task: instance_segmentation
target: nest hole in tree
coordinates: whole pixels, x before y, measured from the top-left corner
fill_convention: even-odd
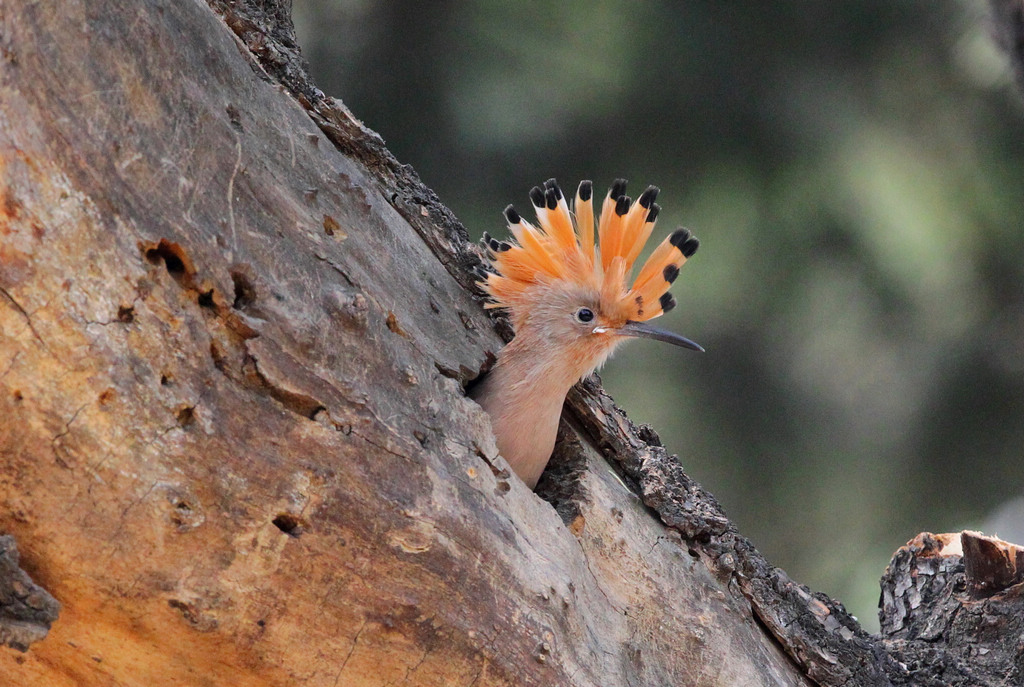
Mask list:
[[[555,446],[552,456],[536,488],[536,494],[553,506],[566,526],[571,528],[582,514],[581,506],[587,498],[582,479],[587,470],[587,459],[577,434],[563,418],[560,424]]]

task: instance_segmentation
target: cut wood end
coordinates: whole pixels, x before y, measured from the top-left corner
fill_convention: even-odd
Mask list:
[[[966,577],[976,595],[989,596],[1024,582],[1024,547],[975,531],[934,534],[926,532],[920,533],[906,545],[918,558],[941,557],[963,557]]]
[[[964,559],[966,577],[973,587],[976,593],[987,596],[1024,582],[1024,547],[973,531],[962,531],[960,538]]]

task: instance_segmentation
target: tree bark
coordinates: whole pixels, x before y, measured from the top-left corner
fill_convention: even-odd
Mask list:
[[[496,451],[486,416],[462,391],[491,361],[508,327],[488,319],[472,286],[478,257],[452,213],[339,102],[319,93],[304,70],[284,2],[91,2],[3,5],[0,14],[0,531],[15,538],[22,556],[0,570],[1,683],[24,685],[786,685],[981,684],[970,661],[930,639],[869,637],[838,603],[800,586],[760,556],[647,427],[633,426],[592,379],[571,393],[551,469],[534,495],[512,476]],[[1012,585],[995,592],[1001,614],[1021,610]],[[1021,649],[991,644],[1003,666],[1020,666]],[[11,640],[18,602],[35,629]]]

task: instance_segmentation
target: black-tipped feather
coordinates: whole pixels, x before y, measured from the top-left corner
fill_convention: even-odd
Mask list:
[[[533,205],[538,208],[542,208],[546,205],[544,192],[540,188],[535,186],[531,189],[529,194]]]
[[[616,179],[613,183],[609,193],[609,195],[614,201],[625,194],[627,183],[626,179]]]
[[[651,223],[655,222],[660,212],[661,208],[657,203],[652,203],[651,207],[646,218],[646,222]]]
[[[667,313],[673,309],[676,305],[676,301],[671,294],[666,292],[659,298],[659,302],[661,306],[664,313]]]
[[[593,188],[592,182],[588,180],[585,180],[580,183],[578,190],[578,195],[581,201],[585,202],[591,199]]]
[[[669,284],[673,283],[678,276],[680,272],[680,268],[673,264],[668,264],[663,271],[663,277]]]
[[[521,222],[521,218],[518,212],[514,209],[514,205],[509,204],[504,211],[504,214],[507,220],[511,224],[518,224]]]
[[[563,194],[555,179],[551,178],[545,182],[545,189],[552,189],[555,191],[557,200],[561,200],[563,198]]]
[[[617,198],[615,209],[615,213],[620,216],[625,216],[628,212],[631,204],[631,200],[629,196],[622,195]]]
[[[558,199],[558,194],[557,189],[553,187],[549,187],[545,193],[546,206],[549,210],[553,210],[557,207]]]
[[[695,237],[690,236],[680,247],[680,250],[686,258],[690,257],[696,252],[699,247],[699,240]]]
[[[681,249],[681,247],[687,240],[691,238],[691,234],[688,229],[680,228],[671,234],[670,239],[670,243],[674,246]]]
[[[650,186],[642,193],[637,202],[645,209],[649,209],[657,197],[660,190],[657,186]]]

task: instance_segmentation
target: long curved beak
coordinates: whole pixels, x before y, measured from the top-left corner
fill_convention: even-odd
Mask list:
[[[643,322],[627,321],[624,325],[616,329],[612,329],[608,331],[624,336],[653,339],[700,352],[706,352],[700,345],[685,337],[670,331],[654,327]]]

